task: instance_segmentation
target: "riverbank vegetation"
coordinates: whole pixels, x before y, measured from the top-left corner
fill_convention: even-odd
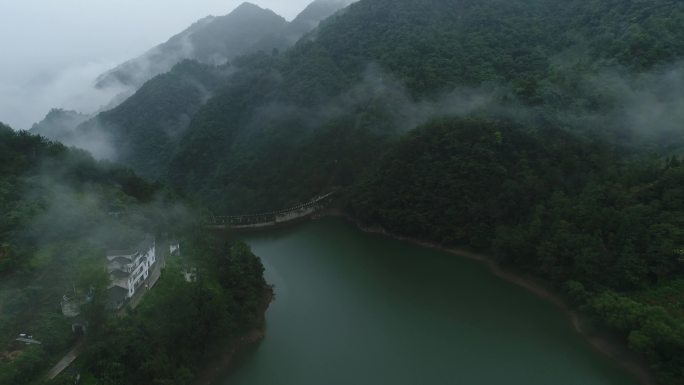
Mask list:
[[[49,367],[75,344],[77,337],[72,329],[72,319],[63,316],[60,306],[64,294],[74,298],[109,285],[104,271],[104,258],[106,249],[125,249],[145,234],[175,233],[193,221],[193,217],[177,197],[161,187],[138,178],[129,170],[104,162],[95,161],[90,155],[24,132],[16,132],[0,124],[0,209],[3,214],[0,224],[0,383],[11,385],[26,384],[41,380]],[[22,333],[42,343],[28,346],[14,340]],[[97,300],[105,301],[102,292]]]
[[[684,164],[676,157],[662,158],[640,155],[628,156],[619,149],[597,140],[589,142],[576,135],[548,128],[537,130],[515,124],[474,119],[445,119],[428,124],[405,137],[351,194],[348,206],[351,213],[366,224],[380,226],[395,234],[418,238],[449,246],[467,246],[475,250],[493,253],[502,265],[523,273],[543,278],[565,293],[576,306],[597,319],[606,327],[621,334],[632,349],[642,354],[663,384],[679,384],[684,378],[684,319],[681,312],[682,302],[681,280],[684,275],[684,233],[681,219],[684,213]]]
[[[261,326],[261,313],[266,308],[270,289],[264,281],[262,264],[243,242],[227,242],[211,235],[195,234],[182,243],[183,259],[171,259],[158,284],[146,296],[138,308],[128,311],[128,316],[118,317],[96,304],[90,309],[91,331],[87,336],[85,349],[74,370],[81,375],[81,384],[148,384],[189,385],[211,360],[225,352],[226,347],[237,343],[243,335]],[[57,378],[49,384],[73,384],[73,371]]]
[[[330,18],[286,52],[262,52],[238,58],[221,67],[185,62],[145,84],[133,98],[75,130],[84,137],[116,132],[115,141],[103,141],[119,155],[117,160],[188,193],[218,215],[263,212],[292,206],[337,188],[351,213],[366,224],[381,226],[392,232],[449,246],[466,246],[494,254],[503,265],[546,280],[581,309],[621,335],[630,347],[642,354],[664,385],[684,383],[684,340],[682,306],[684,271],[684,167],[681,160],[684,119],[684,3],[677,0],[569,0],[362,0]],[[58,177],[76,185],[76,204],[58,205],[68,209],[60,231],[89,227],[92,222],[70,214],[82,210],[108,221],[108,214],[154,200],[158,186],[140,181],[127,171],[88,160],[86,155],[45,143],[22,151],[0,152],[1,161],[0,201],[10,214],[0,225],[0,273],[28,271],[48,265],[55,255],[79,255],[88,251],[34,251],[32,241],[55,230],[50,221],[26,222],[48,208],[36,197],[62,190],[44,189],[34,196],[21,190],[41,183],[46,178],[13,176],[11,168],[45,152],[52,157],[64,155],[71,166]],[[94,190],[104,199],[92,201],[81,192]],[[39,140],[18,133],[17,144]],[[31,229],[24,241],[13,229]],[[99,376],[111,369],[93,366]],[[18,296],[20,305],[36,301]],[[146,222],[132,214],[133,223]],[[17,326],[0,328],[15,333]]]

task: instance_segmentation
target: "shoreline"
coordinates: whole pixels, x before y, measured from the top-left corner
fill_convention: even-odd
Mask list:
[[[266,312],[275,298],[273,286],[266,284],[263,301],[258,312],[259,316],[259,323],[257,327],[244,334],[238,339],[229,344],[224,349],[217,349],[221,352],[217,358],[213,359],[203,368],[198,373],[197,378],[191,383],[194,385],[208,385],[215,384],[219,377],[232,368],[235,362],[235,358],[250,348],[260,343],[266,337]]]
[[[642,385],[658,385],[654,377],[646,365],[622,344],[610,340],[602,333],[593,333],[586,328],[584,320],[578,312],[571,307],[558,295],[534,279],[503,268],[490,256],[464,249],[446,247],[434,242],[427,242],[419,239],[393,234],[380,227],[369,227],[362,224],[354,218],[338,209],[328,209],[315,216],[314,220],[327,217],[338,218],[343,218],[355,225],[362,232],[381,236],[462,257],[485,264],[492,274],[499,278],[523,288],[540,298],[547,301],[559,309],[570,321],[576,333],[586,339],[595,350],[613,360],[637,380]]]

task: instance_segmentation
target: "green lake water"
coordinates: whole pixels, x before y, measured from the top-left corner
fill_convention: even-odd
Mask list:
[[[265,263],[267,280],[275,286],[276,297],[267,314],[267,336],[260,345],[242,359],[238,368],[224,376],[216,385],[367,385],[390,384],[395,385],[448,384],[471,385],[636,385],[636,381],[622,371],[616,363],[592,349],[588,342],[574,332],[569,320],[555,307],[525,290],[492,275],[483,264],[445,253],[362,232],[343,220],[328,219],[250,236],[244,238]]]

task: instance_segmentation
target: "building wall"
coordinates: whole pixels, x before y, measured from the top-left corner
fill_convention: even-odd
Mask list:
[[[133,297],[142,285],[145,280],[149,277],[149,271],[156,261],[156,249],[154,241],[148,250],[139,250],[136,254],[125,256],[134,258],[131,263],[123,265],[113,261],[117,256],[108,256],[108,273],[116,269],[131,273],[127,278],[115,279],[112,284],[127,289],[129,298]]]

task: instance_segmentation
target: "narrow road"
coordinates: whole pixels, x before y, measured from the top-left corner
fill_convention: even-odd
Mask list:
[[[149,277],[145,280],[143,288],[137,291],[135,295],[129,300],[128,305],[134,310],[140,303],[145,294],[155,286],[161,276],[161,271],[166,265],[166,251],[169,245],[163,244],[162,249],[157,249],[156,261],[150,270]],[[125,306],[117,312],[118,316],[122,317],[126,315],[128,306]]]
[[[147,291],[153,288],[161,276],[161,269],[166,266],[166,251],[168,247],[164,242],[162,248],[156,250],[158,251],[156,261],[145,284],[147,288],[146,290],[139,290],[136,294],[130,301],[130,305],[133,309],[138,305]],[[81,339],[72,350],[67,353],[48,373],[46,377],[47,380],[52,380],[61,373],[78,358],[83,349],[84,343],[84,339]],[[126,315],[125,308],[118,311],[118,316],[122,316]]]
[[[48,380],[52,380],[66,369],[69,365],[75,361],[82,351],[83,346],[84,342],[81,339],[74,348],[70,351],[49,371],[46,377]]]

